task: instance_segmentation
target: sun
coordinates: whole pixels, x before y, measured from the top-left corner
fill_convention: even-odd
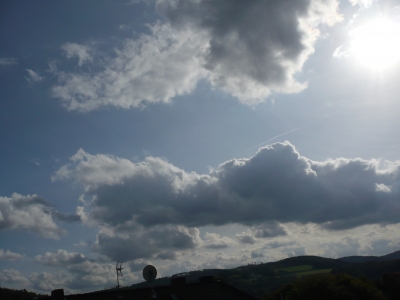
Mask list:
[[[385,19],[377,19],[353,30],[350,34],[352,39],[351,46],[351,50],[356,59],[368,67],[375,69],[385,69],[395,65],[400,59],[400,25],[393,21]]]

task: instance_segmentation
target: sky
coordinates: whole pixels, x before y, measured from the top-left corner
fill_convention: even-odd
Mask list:
[[[150,263],[156,267],[160,276],[210,268],[230,268],[254,262],[270,262],[298,255],[315,255],[334,258],[352,255],[383,255],[400,249],[400,105],[400,1],[376,0],[228,0],[118,0],[20,1],[4,0],[0,5],[0,286],[46,293],[61,287],[69,294],[116,287],[115,263],[123,262],[122,286],[142,281],[142,268]]]

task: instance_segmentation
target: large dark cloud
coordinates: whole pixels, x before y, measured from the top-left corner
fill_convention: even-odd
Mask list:
[[[254,237],[270,237],[287,234],[285,228],[277,222],[315,223],[329,229],[339,229],[351,228],[366,224],[400,223],[399,178],[399,163],[357,159],[339,159],[316,162],[300,155],[289,142],[272,144],[260,149],[254,157],[243,159],[235,159],[221,164],[217,169],[206,175],[186,172],[159,158],[150,157],[139,163],[104,155],[91,155],[81,150],[73,157],[73,164],[62,168],[54,175],[53,179],[70,178],[76,180],[84,186],[87,196],[94,199],[88,204],[87,213],[90,218],[105,226],[122,230],[131,230],[138,226],[151,227],[166,224],[184,225],[188,227],[237,223],[252,226]]]
[[[151,34],[140,34],[136,39],[126,39],[122,48],[117,50],[114,57],[94,57],[95,50],[88,46],[68,43],[63,46],[68,58],[75,56],[79,58],[78,65],[82,65],[86,60],[102,67],[97,73],[86,72],[66,73],[52,66],[51,71],[59,78],[59,84],[52,89],[52,95],[60,99],[68,110],[90,111],[106,106],[115,106],[121,108],[142,107],[150,103],[168,102],[175,96],[191,93],[199,80],[208,80],[213,85],[240,99],[243,104],[254,104],[263,101],[271,92],[294,93],[306,88],[306,83],[296,80],[295,75],[302,70],[303,64],[314,50],[314,44],[319,34],[319,24],[331,25],[340,20],[337,0],[214,0],[157,0],[155,9],[164,17],[165,23],[158,22],[150,26]]]
[[[161,14],[165,15],[174,27],[180,30],[190,28],[195,32],[206,32],[208,48],[203,58],[203,67],[209,71],[212,83],[238,97],[244,102],[259,101],[271,91],[297,92],[306,86],[298,82],[293,77],[296,72],[300,70],[308,55],[313,52],[313,44],[318,34],[317,27],[319,23],[332,24],[339,20],[337,1],[291,0],[272,1],[260,0],[244,1],[240,0],[220,1],[174,0],[158,0],[156,8]]]

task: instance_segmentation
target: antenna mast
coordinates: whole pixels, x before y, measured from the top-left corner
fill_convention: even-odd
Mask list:
[[[120,288],[119,280],[119,276],[123,276],[122,271],[123,268],[120,266],[122,266],[122,262],[117,261],[116,268],[117,280],[117,284],[116,288]]]

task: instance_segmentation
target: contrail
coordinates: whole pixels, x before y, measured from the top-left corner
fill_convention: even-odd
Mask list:
[[[343,110],[345,108],[343,108],[336,111],[325,115],[321,117],[315,121],[300,127],[298,127],[275,136],[271,138],[264,142],[250,148],[249,148],[245,150],[250,150],[256,148],[257,148],[268,143],[273,140],[280,137],[291,133],[304,128],[312,125],[317,123],[326,118]]]
[[[288,134],[303,128],[309,125],[311,124],[309,124],[307,125],[293,129],[289,131],[283,133],[273,137],[264,142],[253,147],[246,149],[249,150],[260,147],[261,146],[277,138]]]

